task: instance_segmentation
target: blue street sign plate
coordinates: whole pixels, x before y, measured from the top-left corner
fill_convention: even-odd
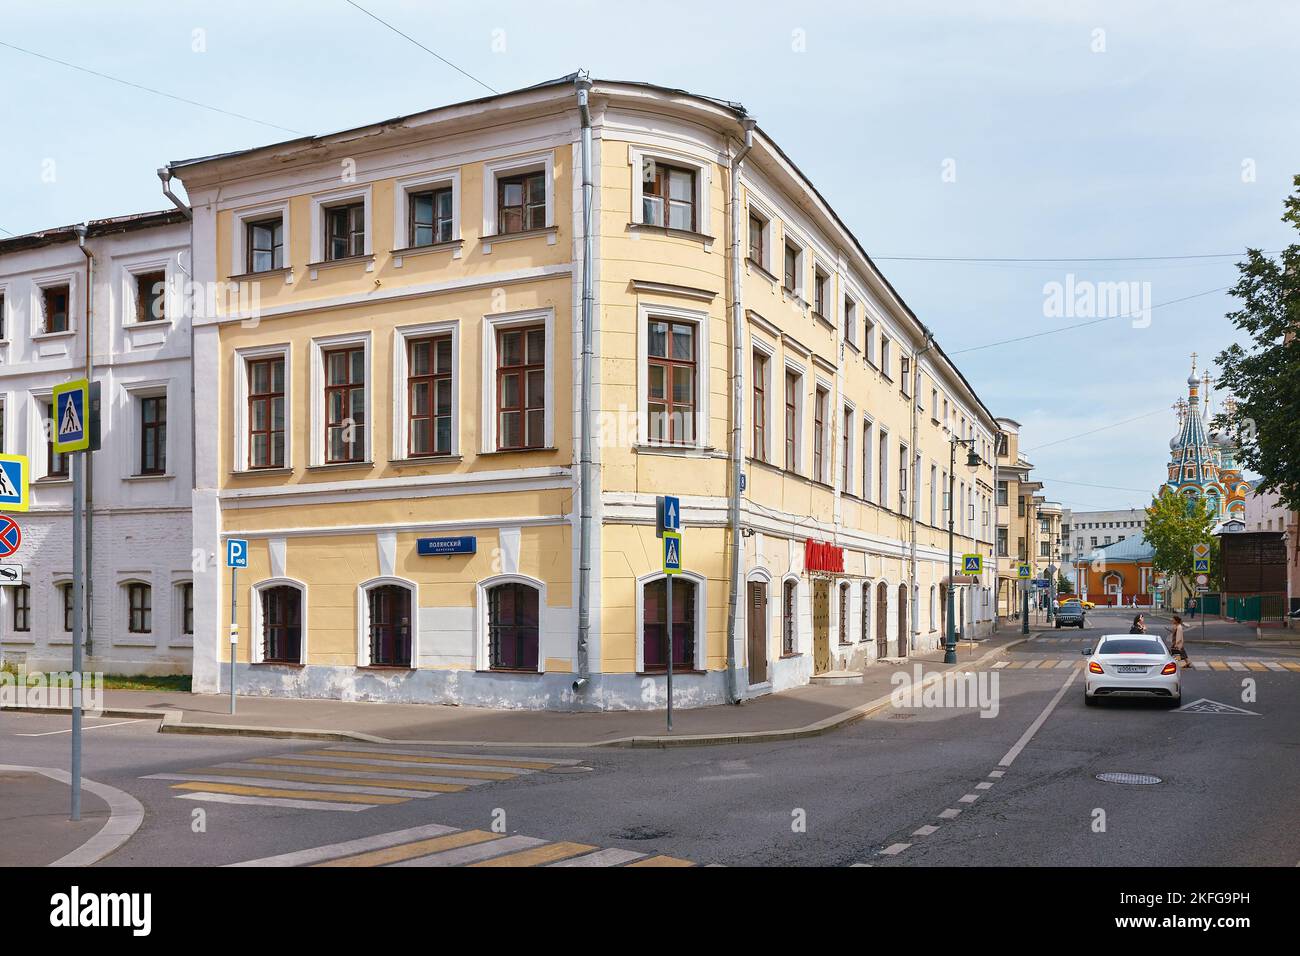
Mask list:
[[[51,424],[53,452],[63,453],[87,450],[90,444],[90,437],[88,425],[89,399],[89,382],[83,378],[56,386],[53,392],[54,420]]]
[[[663,572],[668,575],[680,573],[682,566],[682,541],[680,533],[665,530],[663,538]]]
[[[677,496],[658,496],[657,501],[657,516],[658,530],[660,534],[667,531],[680,531],[680,503]]]
[[[237,539],[232,538],[227,539],[226,564],[228,568],[248,568],[248,543],[246,539]]]
[[[27,457],[22,455],[0,455],[0,510],[9,511],[27,511],[29,507],[29,476],[28,472],[29,466]]]
[[[982,555],[976,553],[962,554],[963,571],[961,572],[968,575],[973,574],[977,575],[982,573]]]
[[[417,538],[417,553],[422,556],[450,555],[459,554],[476,554],[476,536],[458,536],[457,537]]]
[[[1205,573],[1209,571],[1209,559],[1194,559],[1194,573]]]

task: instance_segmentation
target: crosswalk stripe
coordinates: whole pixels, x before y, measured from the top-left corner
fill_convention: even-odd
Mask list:
[[[1247,668],[1253,671],[1266,671],[1267,669],[1263,664],[1255,661],[1246,661],[1245,664]]]
[[[1213,660],[1208,662],[1210,667],[1215,670],[1221,671],[1228,670],[1227,664],[1220,660]]]
[[[1067,659],[1063,659],[1055,665],[1057,669],[1065,668],[1069,667],[1074,666],[1075,662],[1071,660]]]
[[[178,799],[229,804],[297,809],[348,811],[355,812],[374,808],[374,804],[335,803],[324,800],[307,801],[303,800],[239,795],[207,792],[199,792],[177,794]]]
[[[1291,671],[1300,672],[1300,664],[1293,662],[1283,661],[1285,662],[1280,662],[1283,668]]]
[[[316,783],[340,786],[348,785],[382,789],[401,790],[411,793],[417,792],[450,793],[464,791],[468,786],[426,781],[393,780],[380,777],[363,777],[353,776],[343,777],[322,775],[314,773],[300,773],[266,769],[249,769],[221,768],[221,777],[245,777],[305,783]],[[182,773],[201,776],[212,771],[194,769]]]
[[[414,842],[380,848],[313,863],[314,867],[362,867],[383,866],[406,860],[467,846],[475,845],[500,839],[501,835],[481,830],[468,830],[432,837]]]
[[[469,778],[460,774],[424,773],[418,771],[414,773],[396,772],[383,767],[375,770],[362,766],[358,769],[369,780],[428,782],[459,785],[469,787],[482,785],[485,781],[479,778]],[[357,776],[357,770],[313,766],[312,764],[282,765],[324,778],[347,778]],[[214,765],[207,769],[211,771],[240,769],[245,770],[267,770],[267,765],[255,763],[251,761],[243,762],[238,761]],[[503,774],[502,778],[509,779],[512,775]]]
[[[1014,661],[1009,664],[1009,669],[1017,669],[1022,668],[1026,665],[1024,661]]]
[[[911,843],[895,843],[879,851],[879,855],[897,855],[911,846]]]
[[[527,867],[543,865],[592,851],[598,848],[590,845],[561,841],[474,863],[472,867]]]
[[[628,864],[628,868],[635,867],[692,867],[696,865],[691,861],[664,855],[659,855]]]
[[[521,757],[517,755],[486,754],[475,751],[471,753],[436,751],[411,747],[405,748],[388,745],[377,745],[349,742],[323,748],[331,752],[363,754],[369,755],[380,754],[393,754],[405,756],[433,757],[460,760],[511,762],[525,761],[546,767],[553,766],[566,766],[580,764],[582,760],[567,758]]]
[[[1281,671],[1285,669],[1281,664],[1273,661],[1265,661],[1264,664],[1270,671]]]
[[[303,866],[342,855],[349,855],[396,845],[406,842],[457,832],[455,828],[437,824],[428,824],[422,826],[365,837],[334,844],[232,864],[233,867],[250,867],[255,866],[278,867]]]
[[[1245,664],[1238,660],[1231,660],[1226,662],[1230,668],[1237,671],[1242,671],[1246,670]]]
[[[997,661],[992,665],[994,669],[999,669],[1007,667],[1009,663],[1008,661]]]
[[[484,780],[504,780],[519,776],[519,771],[494,771],[455,767],[451,765],[438,765],[434,767],[420,763],[398,763],[383,761],[368,762],[343,761],[290,757],[253,757],[247,762],[277,766],[290,766],[311,767],[366,772],[383,772],[407,774],[419,774],[427,777],[438,778],[445,776]]]
[[[595,852],[547,864],[552,867],[601,867],[618,866],[642,858],[646,854],[618,848],[608,848]]]
[[[473,844],[432,854],[399,861],[390,865],[397,867],[447,867],[465,865],[502,854],[541,845],[547,841],[531,837],[516,835],[502,838],[498,840]]]
[[[285,779],[279,782],[295,784],[295,788],[305,791],[318,791],[327,797],[332,794],[351,793],[401,797],[403,801],[413,798],[426,799],[436,795],[422,791],[394,789],[368,785],[331,783],[325,784],[307,781]],[[209,772],[196,773],[166,773],[150,775],[144,779],[174,780],[201,783],[256,785],[261,782],[257,779],[251,779],[240,776]],[[278,781],[268,781],[267,786]]]
[[[545,770],[557,765],[554,761],[523,760],[514,758],[458,757],[437,756],[418,754],[369,751],[358,751],[338,749],[331,749],[322,751],[305,751],[304,753],[315,756],[350,757],[361,757],[378,760],[391,760],[436,765],[454,765],[490,767],[500,767],[535,770]]]
[[[308,789],[273,788],[220,782],[184,782],[173,784],[173,789],[196,790],[252,796],[279,797],[308,801],[315,800],[325,800],[333,802],[364,803],[369,805],[388,804],[398,804],[406,802],[410,798],[386,795],[368,795],[357,793],[334,793],[315,791]]]

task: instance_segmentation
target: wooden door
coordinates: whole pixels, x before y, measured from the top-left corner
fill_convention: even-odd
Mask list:
[[[889,651],[887,635],[888,585],[882,580],[876,587],[876,634],[877,658],[885,658],[889,656]]]
[[[765,683],[768,679],[768,610],[767,583],[759,581],[753,581],[748,583],[748,667],[749,681],[751,685]]]
[[[898,630],[897,641],[899,658],[908,656],[910,640],[908,631],[909,603],[906,585],[900,585],[898,592]]]
[[[829,635],[830,613],[830,583],[826,581],[813,581],[813,626],[814,648],[814,673],[824,673],[831,669],[831,659]]]

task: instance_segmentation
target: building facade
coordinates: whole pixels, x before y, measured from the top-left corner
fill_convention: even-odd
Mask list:
[[[1045,496],[1039,494],[1044,486],[1030,477],[1033,464],[1020,450],[1020,424],[1011,418],[997,418],[997,515],[996,550],[999,557],[997,593],[997,614],[999,618],[1018,619],[1022,614],[1026,591],[1034,598],[1030,582],[1018,575],[1018,568],[1022,563],[1030,566],[1031,579],[1041,579],[1052,562],[1053,542],[1059,545],[1062,511],[1056,503],[1047,508]]]
[[[89,375],[100,382],[102,449],[88,454],[87,494],[91,547],[87,593],[88,620],[86,670],[113,673],[189,673],[192,664],[193,579],[191,546],[190,334],[186,287],[190,227],[175,210],[91,222],[0,241],[0,420],[4,452],[29,456],[31,477],[30,512],[11,515],[22,527],[22,545],[10,560],[24,565],[25,585],[0,587],[0,647],[4,658],[33,670],[69,669],[72,650],[71,486],[67,456],[54,454],[48,440],[53,387]]]
[[[809,181],[737,105],[646,85],[567,79],[325,137],[170,165],[192,203],[196,280],[228,292],[195,326],[196,437],[195,540],[208,559],[196,588],[195,690],[227,688],[230,578],[220,564],[223,539],[248,539],[251,560],[236,585],[237,687],[242,693],[455,703],[518,708],[615,709],[663,707],[670,628],[678,706],[697,706],[761,694],[936,647],[944,627],[950,482],[956,553],[993,554],[994,418]],[[654,513],[657,495],[680,496],[684,572],[674,580],[672,622]],[[954,601],[964,634],[992,625],[994,570]],[[590,359],[584,359],[583,311],[590,311]],[[584,214],[584,165],[590,163],[590,214]]]
[[[1210,379],[1207,372],[1203,379],[1197,379],[1194,354],[1192,371],[1187,380],[1188,397],[1174,404],[1179,420],[1179,432],[1170,441],[1170,456],[1166,480],[1157,490],[1158,495],[1179,494],[1193,501],[1204,501],[1216,522],[1215,533],[1245,530],[1246,501],[1251,491],[1251,485],[1243,476],[1236,458],[1237,448],[1230,433],[1211,432],[1205,420],[1210,417],[1209,398]],[[1230,399],[1226,406],[1230,415],[1233,407]],[[1201,390],[1206,392],[1203,409]]]

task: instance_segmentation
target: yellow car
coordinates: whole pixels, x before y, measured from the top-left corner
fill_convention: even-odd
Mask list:
[[[1095,603],[1081,598],[1072,594],[1068,595],[1060,595],[1058,598],[1058,605],[1063,605],[1068,602],[1073,601],[1078,601],[1085,610],[1091,610],[1095,608]]]

